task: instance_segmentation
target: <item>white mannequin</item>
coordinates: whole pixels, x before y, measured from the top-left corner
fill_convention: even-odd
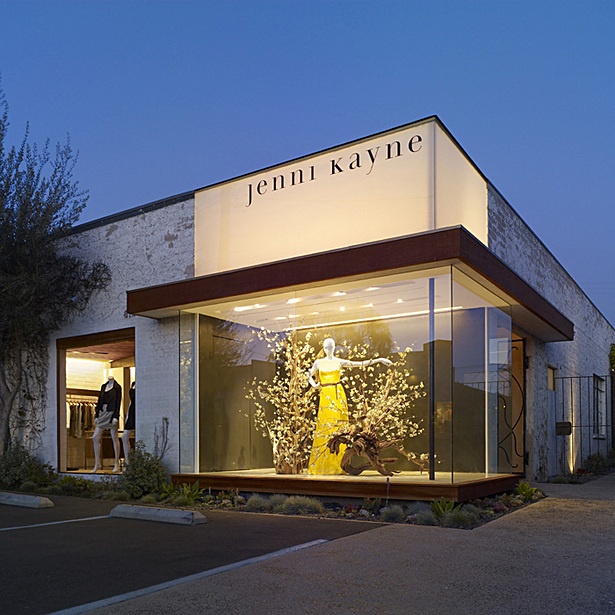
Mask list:
[[[114,418],[110,426],[108,427],[102,427],[96,426],[92,437],[95,457],[95,465],[91,473],[95,473],[102,469],[101,450],[101,440],[105,429],[108,428],[113,442],[114,448],[115,461],[113,471],[114,473],[119,472],[120,468],[119,460],[120,454],[120,446],[118,432],[118,419]],[[113,387],[115,382],[112,374],[107,381],[104,391],[110,391]],[[102,408],[106,411],[106,403]]]
[[[389,359],[383,358],[370,359],[362,361],[352,361],[335,357],[334,353],[336,345],[335,341],[331,338],[326,338],[323,342],[323,349],[326,355],[324,358],[316,359],[309,373],[309,382],[312,387],[319,389],[321,388],[320,383],[316,382],[313,377],[318,370],[319,372],[319,366],[329,364],[329,370],[324,371],[331,371],[332,363],[335,362],[341,367],[364,367],[376,363],[381,363],[388,366],[394,364]]]

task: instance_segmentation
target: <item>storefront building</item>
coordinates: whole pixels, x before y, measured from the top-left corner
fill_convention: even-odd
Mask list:
[[[91,472],[94,466],[93,413],[100,390],[111,376],[123,387],[120,432],[124,430],[130,389],[136,381],[136,422],[130,437],[144,441],[149,450],[165,450],[164,461],[177,481],[198,479],[203,487],[263,491],[425,499],[443,496],[460,500],[503,490],[524,476],[541,479],[577,470],[589,450],[605,452],[612,446],[608,358],[615,331],[546,248],[468,157],[437,117],[431,118],[75,228],[76,253],[87,261],[102,260],[112,268],[112,285],[94,298],[87,311],[54,337],[52,344],[48,418],[44,438],[46,456],[62,472]],[[583,404],[584,393],[557,394],[563,378],[592,378],[591,403]],[[107,431],[102,440],[102,472],[113,470],[116,452]],[[576,427],[590,424],[589,448]]]

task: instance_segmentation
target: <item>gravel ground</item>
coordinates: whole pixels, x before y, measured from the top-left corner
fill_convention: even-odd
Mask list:
[[[99,615],[216,613],[233,614],[253,613],[273,615],[325,613],[329,615],[352,613],[366,614],[441,615],[448,612],[463,614],[615,615],[615,474],[581,485],[538,485],[549,497],[471,531],[407,525],[388,525],[252,565],[235,569],[94,611]]]

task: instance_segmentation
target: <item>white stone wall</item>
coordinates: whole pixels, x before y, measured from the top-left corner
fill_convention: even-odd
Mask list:
[[[497,191],[490,185],[489,194],[489,248],[513,270],[574,323],[574,341],[545,343],[537,339],[529,339],[526,349],[529,360],[527,375],[527,449],[530,454],[528,474],[542,480],[557,473],[557,469],[548,463],[549,447],[554,447],[556,435],[547,427],[554,424],[553,416],[549,422],[547,395],[547,372],[549,366],[557,368],[559,376],[591,376],[595,374],[603,376],[609,373],[609,353],[611,344],[615,343],[615,330],[546,247]],[[584,424],[591,424],[591,415],[583,417]]]
[[[164,460],[170,471],[175,472],[178,468],[179,385],[178,336],[179,318],[157,320],[126,315],[126,290],[134,289],[194,277],[194,198],[187,199],[114,217],[105,224],[77,232],[70,240],[70,251],[87,262],[103,261],[111,268],[112,280],[107,289],[94,296],[87,310],[75,318],[70,324],[54,334],[50,344],[50,367],[48,387],[48,408],[43,453],[46,461],[56,466],[57,431],[56,412],[56,376],[57,372],[56,339],[135,327],[136,343],[136,378],[138,382],[138,405],[136,429],[138,438],[144,440],[148,450],[153,450],[154,431],[156,427],[160,430],[163,416],[170,418],[169,434],[172,447]]]

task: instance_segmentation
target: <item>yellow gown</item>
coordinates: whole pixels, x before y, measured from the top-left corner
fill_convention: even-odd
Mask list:
[[[341,372],[339,361],[328,361],[334,369],[327,371],[322,369],[323,365],[319,366],[319,379],[321,387],[317,422],[308,465],[308,475],[324,475],[345,474],[340,465],[341,460],[346,447],[343,444],[338,455],[332,454],[326,446],[332,434],[336,432],[340,427],[348,422],[348,412],[347,401],[344,389],[340,382]]]

